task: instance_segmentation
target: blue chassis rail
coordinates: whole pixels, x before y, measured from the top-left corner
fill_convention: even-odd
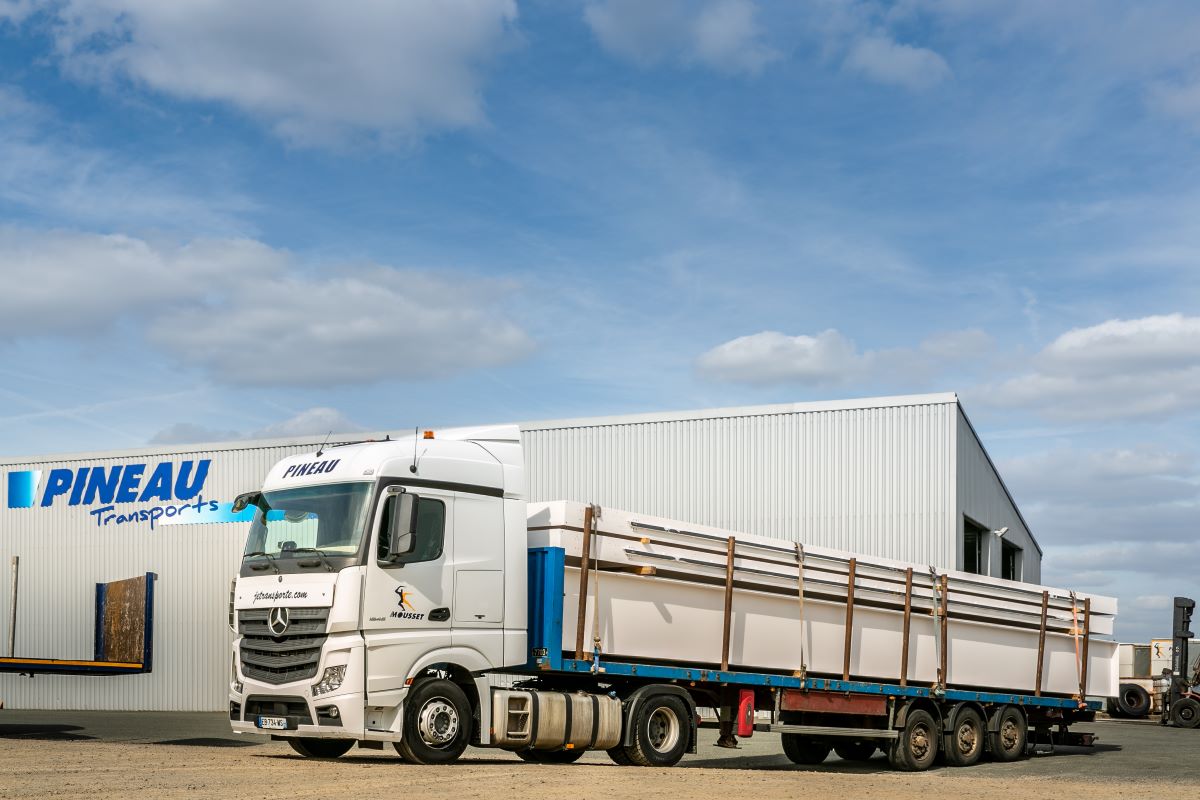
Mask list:
[[[1073,698],[1035,696],[1019,694],[950,689],[938,694],[930,687],[897,685],[869,682],[793,676],[621,662],[601,659],[581,660],[562,657],[562,640],[565,552],[562,548],[540,547],[528,551],[529,644],[531,657],[520,674],[537,675],[552,673],[613,676],[671,681],[717,683],[737,686],[779,688],[920,698],[1027,706],[1068,710],[1100,710],[1102,701],[1089,701],[1082,705]]]

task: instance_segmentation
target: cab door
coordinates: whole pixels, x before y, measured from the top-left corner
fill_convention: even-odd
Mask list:
[[[372,695],[400,690],[414,663],[426,652],[451,645],[453,574],[452,570],[454,497],[448,492],[431,489],[407,492],[400,486],[385,487],[378,501],[364,585],[362,623],[366,647],[367,705],[394,705],[395,699]],[[399,503],[402,494],[408,494],[416,502],[416,523],[411,552],[390,561],[380,559],[388,551],[393,504]]]

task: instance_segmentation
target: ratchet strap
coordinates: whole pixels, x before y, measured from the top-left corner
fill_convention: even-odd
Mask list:
[[[795,675],[802,680],[806,679],[807,669],[805,650],[805,587],[804,554],[803,544],[797,542],[795,546],[798,575],[798,589],[797,593],[799,608],[800,636],[800,670]]]

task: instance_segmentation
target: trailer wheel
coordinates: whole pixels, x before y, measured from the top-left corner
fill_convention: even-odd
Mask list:
[[[945,753],[947,763],[953,766],[972,766],[979,761],[984,749],[985,734],[983,718],[975,709],[968,707],[961,707],[954,716]]]
[[[466,748],[470,739],[473,715],[470,703],[462,689],[448,680],[437,679],[423,682],[413,688],[405,702],[402,739],[394,745],[405,760],[417,764],[440,764],[453,762],[459,758]]]
[[[637,706],[632,735],[632,744],[623,749],[633,766],[674,766],[682,757],[689,744],[689,713],[682,700],[678,696],[664,694],[648,697]]]
[[[874,741],[859,741],[839,742],[832,747],[838,757],[847,761],[864,762],[870,760],[875,754],[878,748]]]
[[[897,739],[893,741],[889,750],[889,762],[897,769],[904,771],[923,771],[932,766],[937,756],[939,735],[936,722],[930,713],[922,709],[910,709],[907,715],[905,725]]]
[[[585,749],[544,750],[524,749],[516,751],[517,756],[528,763],[549,764],[558,764],[562,765],[574,763],[580,759],[585,753]]]
[[[1028,728],[1024,715],[1018,708],[1010,705],[1004,707],[997,712],[997,728],[990,736],[990,752],[993,759],[1002,762],[1012,762],[1024,756],[1027,742]]]
[[[307,758],[326,759],[332,759],[340,757],[350,750],[355,745],[355,740],[331,739],[307,737],[303,738],[288,738],[288,743],[295,752]]]
[[[1116,705],[1121,714],[1133,718],[1143,718],[1149,714],[1151,706],[1151,699],[1149,693],[1141,685],[1129,683],[1122,683],[1119,687],[1119,693],[1116,698]]]
[[[781,737],[784,754],[795,764],[804,765],[817,765],[825,761],[831,749],[830,745],[826,742],[815,740],[800,734],[782,733]]]
[[[1182,697],[1171,704],[1171,720],[1178,728],[1195,728],[1200,726],[1200,702],[1190,697]]]

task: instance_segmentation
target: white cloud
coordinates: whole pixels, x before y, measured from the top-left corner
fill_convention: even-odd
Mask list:
[[[14,339],[88,333],[122,322],[146,333],[147,340],[186,367],[199,368],[221,382],[244,385],[308,385],[445,376],[478,367],[508,363],[529,354],[530,337],[499,308],[508,286],[467,276],[377,265],[305,270],[288,253],[252,240],[199,240],[183,245],[157,243],[126,236],[0,228],[0,257],[8,289],[0,295],[0,337]]]
[[[1126,320],[1115,319],[1090,327],[1073,329],[1061,335],[1034,358],[1034,370],[979,391],[981,399],[996,406],[1033,408],[1052,419],[1108,419],[1171,414],[1200,408],[1200,318],[1174,314]]]
[[[895,380],[906,382],[929,376],[948,365],[982,359],[993,346],[991,337],[977,329],[938,333],[926,339],[916,348],[896,348],[859,352],[854,342],[835,329],[828,329],[816,335],[788,335],[774,331],[766,331],[733,339],[709,350],[698,358],[697,367],[701,374],[715,380],[753,384],[799,383],[813,385],[839,384],[854,381],[882,381]]]
[[[700,356],[696,364],[701,372],[714,379],[755,384],[798,382],[818,385],[843,382],[865,370],[865,361],[852,342],[836,330],[828,329],[814,336],[803,335],[791,336],[771,330],[737,338],[719,345]]]
[[[238,283],[261,281],[285,268],[286,254],[251,240],[199,240],[183,246],[156,244],[126,235],[105,235],[64,231],[37,231],[0,227],[0,257],[6,288],[0,295],[0,336],[19,338],[93,331],[131,315],[157,315],[165,304],[173,305],[238,288]]]
[[[952,74],[950,68],[941,56],[929,49],[899,43],[885,35],[871,35],[860,38],[851,47],[846,57],[845,66],[877,82],[900,86],[916,91],[928,89],[949,78]]]
[[[55,21],[51,28],[65,72],[83,81],[123,79],[180,99],[227,102],[255,117],[268,121],[279,135],[298,144],[326,144],[352,132],[408,139],[430,128],[458,128],[483,121],[483,67],[507,45],[517,14],[515,0],[411,0],[401,3],[378,0],[336,4],[315,0],[244,2],[232,0],[69,0],[54,8]]]
[[[149,440],[148,444],[190,444],[251,439],[272,439],[359,432],[364,428],[351,420],[339,410],[328,407],[315,407],[301,411],[286,419],[249,432],[207,427],[189,422],[176,423],[160,431]]]
[[[680,0],[663,0],[647,3],[640,0],[597,0],[588,4],[584,11],[585,19],[602,46],[613,55],[646,68],[667,60],[685,64],[700,64],[725,73],[758,74],[769,63],[780,58],[779,53],[765,43],[765,33],[756,18],[758,7],[750,0],[708,0],[702,3],[691,3]]]

